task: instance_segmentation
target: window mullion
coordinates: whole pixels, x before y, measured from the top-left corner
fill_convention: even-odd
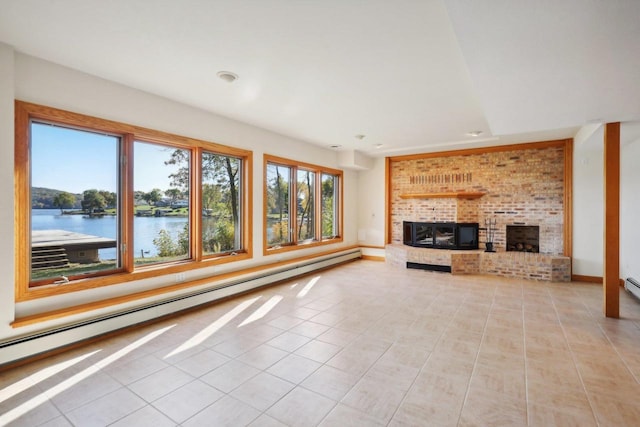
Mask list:
[[[201,261],[203,256],[202,247],[202,214],[203,210],[202,199],[202,149],[199,146],[192,151],[192,164],[190,180],[190,214],[189,227],[191,235],[190,244],[192,260]]]
[[[322,173],[321,169],[315,172],[315,188],[314,195],[315,199],[314,212],[315,217],[314,219],[315,229],[315,233],[317,241],[323,241],[322,230]]]
[[[289,166],[290,175],[289,182],[290,180],[289,199],[289,221],[288,225],[290,236],[290,240],[292,245],[298,245],[298,237],[296,232],[297,216],[297,168],[293,166]]]
[[[120,168],[119,172],[121,197],[120,198],[117,215],[119,216],[121,243],[118,252],[120,255],[123,269],[127,272],[132,272],[134,269],[134,249],[133,241],[134,227],[133,223],[134,219],[134,190],[133,185],[134,163],[134,145],[135,135],[128,133],[122,136],[120,159]]]

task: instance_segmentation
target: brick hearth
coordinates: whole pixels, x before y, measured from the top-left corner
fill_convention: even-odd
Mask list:
[[[569,282],[571,278],[571,262],[569,257],[554,255],[519,252],[505,252],[487,253],[481,250],[448,250],[412,247],[400,244],[388,244],[386,248],[385,262],[395,267],[405,268],[408,262],[412,263],[442,266],[451,266],[451,274],[488,274],[506,277],[519,278],[544,281]]]

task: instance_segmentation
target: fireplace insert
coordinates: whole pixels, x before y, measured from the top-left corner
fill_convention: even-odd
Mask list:
[[[539,237],[539,226],[513,225],[506,225],[506,251],[533,252],[538,253],[540,244]]]
[[[420,247],[444,249],[478,249],[478,243],[479,223],[473,223],[435,222],[430,223],[424,222],[417,222],[403,221],[403,241],[405,245],[416,247]]]

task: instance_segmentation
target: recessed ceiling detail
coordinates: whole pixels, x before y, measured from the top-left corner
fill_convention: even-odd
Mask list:
[[[236,81],[238,79],[238,75],[232,72],[226,71],[219,71],[217,74],[218,77],[224,81],[228,83],[232,83]]]

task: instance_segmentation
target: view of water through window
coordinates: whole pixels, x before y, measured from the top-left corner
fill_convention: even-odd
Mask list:
[[[95,236],[99,236],[116,239],[115,216],[105,216],[92,218],[80,215],[61,215],[59,209],[32,209],[32,230],[40,230],[61,229]],[[168,217],[134,217],[134,223],[135,233],[134,251],[137,256],[152,257],[157,256],[158,251],[152,240],[157,237],[160,230],[164,229],[175,235],[182,231],[188,222],[187,217]],[[116,256],[116,248],[99,249],[100,260],[114,260]]]
[[[123,142],[120,136],[82,130],[33,121],[31,125],[31,280],[66,280],[71,277],[119,269],[123,265],[118,249],[122,240],[122,219],[125,214],[122,208],[122,191],[121,184],[125,171],[119,159],[123,150]],[[128,249],[133,251],[133,258],[136,265],[169,261],[189,258],[189,184],[191,151],[169,146],[135,141],[133,234]]]
[[[64,127],[46,123],[32,122],[30,127],[31,149],[31,280],[50,279],[64,281],[68,280],[67,276],[91,274],[119,269],[123,263],[116,251],[121,238],[119,225],[121,214],[118,208],[120,198],[119,161],[122,139],[118,136]],[[100,251],[111,250],[109,258],[102,258]]]
[[[203,141],[30,104],[17,102],[16,120],[25,125],[16,138],[16,166],[16,181],[27,190],[15,193],[16,214],[23,225],[17,233],[19,258],[16,280],[30,288],[67,284],[68,291],[86,286],[102,286],[119,282],[127,275],[135,275],[137,270],[156,271],[159,265],[175,270],[234,259],[239,260],[250,256],[250,233],[243,229],[248,225],[247,199],[248,174],[251,170],[251,152]]]

